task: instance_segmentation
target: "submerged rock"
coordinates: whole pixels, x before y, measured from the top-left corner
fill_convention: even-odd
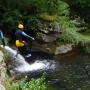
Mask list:
[[[55,54],[64,54],[72,50],[72,44],[68,44],[64,45],[61,46],[57,47],[56,46]]]

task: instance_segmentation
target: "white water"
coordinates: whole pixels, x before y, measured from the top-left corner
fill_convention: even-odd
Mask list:
[[[16,64],[17,62],[18,64],[14,69],[15,71],[23,73],[26,72],[34,71],[39,70],[44,70],[51,69],[55,69],[55,63],[52,64],[46,60],[41,61],[39,60],[35,60],[35,62],[31,64],[30,64],[26,62],[24,57],[22,55],[18,54],[18,55],[15,59],[16,52],[17,54],[16,50],[13,49],[8,46],[5,46],[5,48],[9,54],[9,55],[11,59],[11,60],[15,60]]]

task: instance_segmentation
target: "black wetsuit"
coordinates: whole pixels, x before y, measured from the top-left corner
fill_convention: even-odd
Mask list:
[[[0,38],[2,42],[1,42],[5,47],[4,35],[3,37],[3,33],[0,29]]]
[[[25,41],[27,43],[25,39],[27,38],[31,40],[34,40],[34,38],[33,38],[28,35],[23,31],[21,30],[17,30],[15,34],[16,38],[16,40],[18,40],[22,42]],[[21,54],[26,54],[27,52],[26,48],[27,48],[25,44],[23,47],[18,47],[18,51],[19,50]]]

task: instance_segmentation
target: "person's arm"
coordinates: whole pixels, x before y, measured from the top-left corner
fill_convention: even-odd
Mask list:
[[[2,30],[0,33],[1,34],[1,38],[3,45],[4,46],[5,46],[5,42]]]
[[[22,32],[22,35],[26,37],[31,39],[32,40],[36,40],[34,38],[28,35],[24,32]]]
[[[4,37],[2,31],[1,33],[1,37],[3,40]]]

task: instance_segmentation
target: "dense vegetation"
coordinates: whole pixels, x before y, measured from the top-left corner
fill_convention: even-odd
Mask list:
[[[13,82],[10,78],[7,79],[5,83],[6,89],[7,90],[47,90],[45,81],[45,77],[43,75],[41,78],[35,79],[31,79],[31,80],[27,82],[26,79],[26,78],[22,80]]]
[[[60,39],[65,39],[63,40],[66,41],[77,43],[88,43],[90,42],[89,37],[85,37],[81,35],[81,34],[76,31],[84,29],[88,26],[89,22],[89,19],[87,23],[87,20],[89,15],[90,3],[88,0],[84,1],[78,0],[74,1],[70,0],[66,1],[62,0],[39,0],[41,1],[35,0],[19,0],[16,2],[15,0],[11,0],[5,1],[7,0],[1,0],[0,3],[0,22],[4,23],[3,24],[3,31],[8,35],[12,37],[17,28],[18,23],[24,23],[25,19],[29,19],[30,25],[32,28],[37,29],[40,27],[40,24],[37,24],[40,22],[39,15],[45,14],[50,15],[54,15],[58,18],[52,22],[57,22],[61,25],[60,26],[61,29],[59,29],[63,32],[62,36],[64,37],[61,38],[60,36]],[[74,6],[80,7],[79,10],[73,10],[75,9]],[[86,17],[81,17],[85,15],[83,14],[88,14],[84,16]],[[78,18],[80,18],[80,20],[75,20]],[[82,11],[84,10],[85,12]],[[73,13],[76,12],[78,13]],[[86,19],[86,23],[85,21]],[[64,29],[64,33],[63,31]],[[65,37],[67,38],[64,38]]]
[[[90,1],[88,0],[67,0],[68,4],[69,3],[72,15],[76,16],[75,15],[81,16],[79,17],[86,19],[84,20],[90,24],[90,19],[89,21],[90,15],[90,10],[89,12],[90,8]]]

